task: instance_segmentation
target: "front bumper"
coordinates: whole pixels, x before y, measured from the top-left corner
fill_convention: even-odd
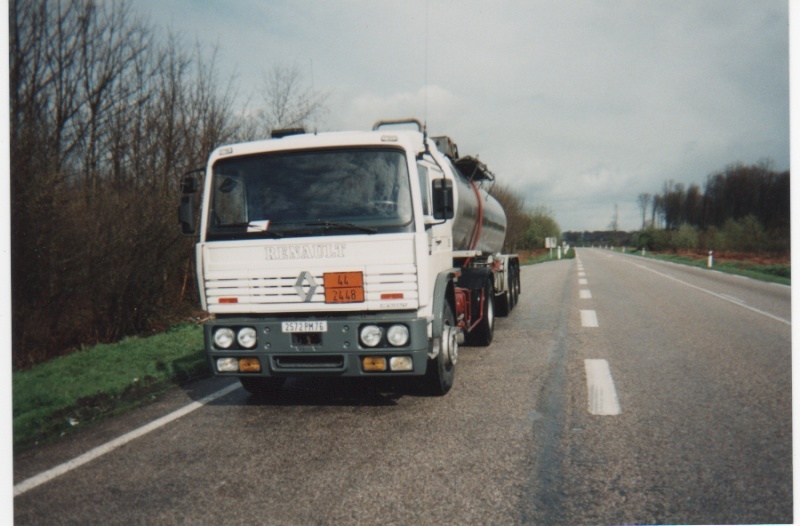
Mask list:
[[[212,370],[218,376],[340,376],[344,377],[407,376],[416,376],[425,374],[430,346],[428,335],[428,321],[411,313],[382,313],[378,314],[333,316],[252,317],[248,316],[219,318],[204,325],[205,348]],[[395,347],[384,341],[376,347],[364,347],[359,340],[360,327],[369,324],[388,327],[394,324],[403,324],[409,329],[409,339],[406,345]],[[214,342],[214,334],[217,328],[232,328],[235,333],[246,327],[255,329],[257,337],[256,345],[251,349],[244,349],[236,342],[228,349],[218,349]],[[325,321],[328,329],[324,332],[283,333],[283,322],[314,322]],[[364,358],[370,358],[369,363],[374,365],[376,356],[385,358],[387,369],[365,371]],[[398,363],[408,363],[408,357],[412,364],[411,370],[392,371],[389,365],[393,358],[398,358]],[[220,359],[227,365],[224,371],[219,370]],[[238,362],[246,366],[237,370],[232,370]]]

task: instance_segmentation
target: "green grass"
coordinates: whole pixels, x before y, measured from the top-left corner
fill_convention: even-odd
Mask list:
[[[145,338],[128,338],[116,344],[102,344],[67,355],[29,369],[12,373],[13,395],[13,419],[14,447],[16,451],[27,449],[37,444],[135,406],[151,399],[175,385],[209,374],[203,347],[202,327],[190,324],[173,327],[165,333]]]
[[[761,265],[748,261],[722,262],[714,261],[712,268],[714,270],[732,274],[740,275],[763,281],[791,285],[791,265]],[[707,268],[707,258],[694,258],[686,256],[674,254],[655,254],[648,252],[643,257],[677,263],[702,268]],[[630,254],[642,257],[640,252],[630,252]]]

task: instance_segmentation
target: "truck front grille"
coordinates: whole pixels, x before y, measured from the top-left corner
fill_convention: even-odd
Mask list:
[[[321,356],[313,355],[311,356],[278,356],[274,358],[274,362],[276,370],[292,370],[315,369],[338,369],[344,367],[344,357],[340,355],[338,356]]]
[[[325,291],[322,271],[312,269],[307,272],[298,270],[293,275],[288,273],[272,274],[268,271],[223,271],[206,273],[205,289],[209,310],[213,312],[274,312],[288,307],[296,311],[309,310],[325,304]],[[418,301],[416,265],[385,265],[367,268],[364,272],[364,300],[374,308],[387,293],[393,296],[401,295],[406,302],[405,308],[415,308]],[[347,303],[338,307],[348,307]]]

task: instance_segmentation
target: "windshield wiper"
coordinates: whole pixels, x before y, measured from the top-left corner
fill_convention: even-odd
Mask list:
[[[354,230],[372,234],[379,232],[376,228],[358,225],[350,223],[342,223],[326,221],[315,221],[317,222],[306,223],[305,226],[322,228],[326,232],[330,230]]]

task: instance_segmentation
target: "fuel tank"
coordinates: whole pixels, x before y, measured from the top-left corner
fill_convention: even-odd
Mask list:
[[[501,253],[506,233],[507,222],[505,213],[499,202],[485,191],[477,182],[468,179],[459,173],[455,178],[454,186],[455,202],[455,216],[453,222],[453,234],[454,250],[477,250],[487,253]]]

